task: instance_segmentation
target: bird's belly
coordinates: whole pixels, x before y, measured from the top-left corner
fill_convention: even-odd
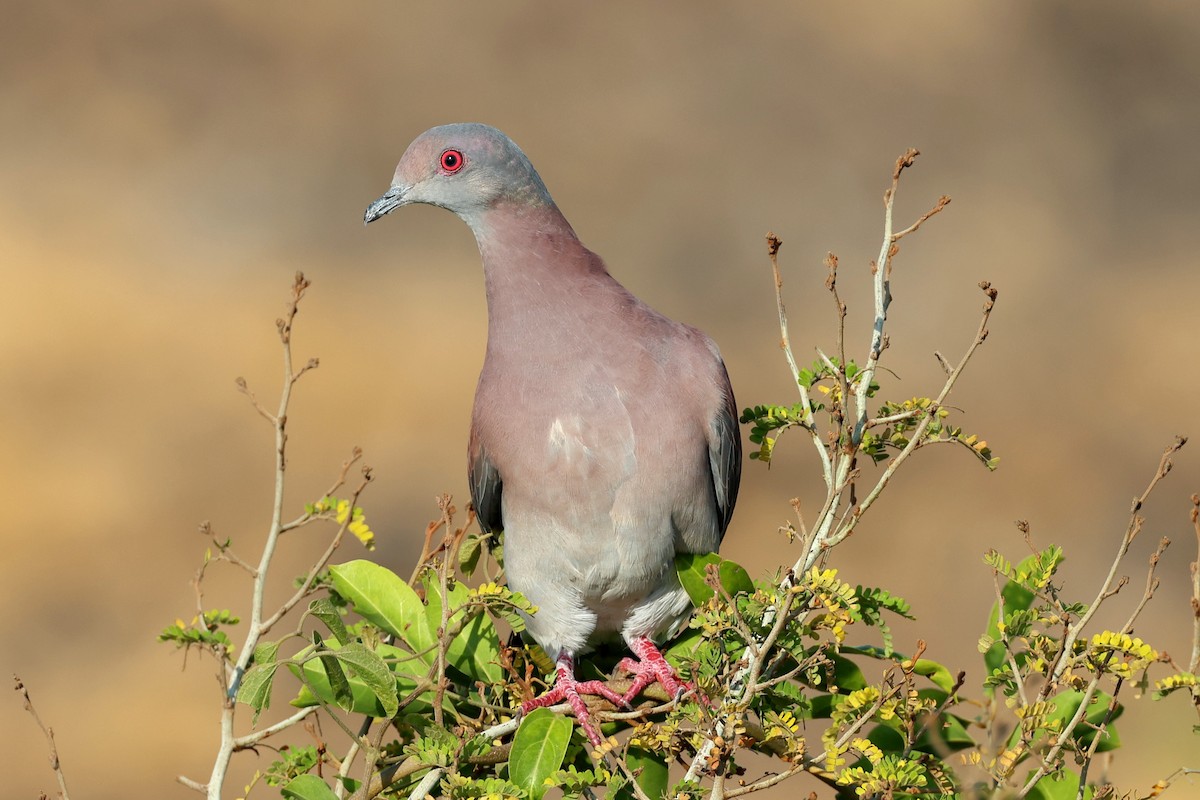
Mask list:
[[[507,418],[505,443],[494,442],[488,447],[503,480],[501,501],[505,538],[505,566],[510,585],[540,609],[528,622],[531,635],[549,652],[561,646],[578,653],[598,640],[638,628],[636,635],[653,635],[672,628],[687,611],[687,602],[674,571],[674,555],[700,541],[715,551],[720,538],[705,441],[671,419],[672,409],[659,409],[656,416],[645,409],[628,408],[622,392],[611,386],[571,398],[557,397],[527,404],[518,419]],[[634,419],[653,420],[635,427]],[[550,413],[549,408],[573,410]]]
[[[674,558],[682,540],[679,518],[689,519],[676,500],[682,494],[677,483],[658,475],[633,475],[621,482],[596,484],[578,479],[588,474],[568,470],[547,476],[536,486],[512,486],[506,481],[502,502],[505,525],[505,565],[511,587],[525,595],[539,610],[529,622],[530,633],[548,650],[563,646],[580,653],[599,640],[630,632],[631,621],[637,629],[635,635],[654,636],[676,626],[689,607],[675,573]],[[715,525],[710,525],[711,549],[715,550],[719,539]],[[716,518],[710,513],[697,518]]]
[[[587,652],[599,641],[618,638],[621,634],[653,637],[676,628],[690,609],[686,594],[679,586],[674,569],[673,533],[644,531],[636,542],[610,525],[604,529],[568,529],[544,517],[515,514],[505,530],[505,567],[510,587],[524,595],[538,610],[526,621],[530,633],[552,656],[562,649],[575,653]]]

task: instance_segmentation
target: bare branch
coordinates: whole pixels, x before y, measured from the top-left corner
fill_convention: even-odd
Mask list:
[[[279,423],[277,418],[267,410],[258,400],[256,396],[248,387],[246,380],[241,377],[235,378],[235,385],[239,392],[247,396],[253,407],[261,416],[274,426]]]
[[[944,209],[951,201],[950,196],[942,196],[933,207],[922,215],[917,221],[907,228],[897,233],[893,234],[892,241],[896,242],[905,236],[916,231],[922,224],[930,218]]]
[[[913,418],[925,413],[924,409],[915,408],[906,411],[883,417],[877,417],[869,419],[867,423],[867,428],[874,427],[880,425],[888,425],[897,422]]]
[[[49,752],[48,754],[50,766],[54,773],[59,787],[59,795],[62,800],[69,800],[65,777],[57,750],[53,729],[45,725],[33,705],[29,691],[18,675],[14,674],[14,690],[21,694],[24,708],[32,717],[46,739]]]
[[[234,739],[233,747],[235,751],[250,749],[260,742],[295,725],[317,711],[316,707],[302,708],[290,716],[268,727]]]
[[[1195,674],[1200,667],[1200,553],[1196,560],[1190,564],[1190,571],[1192,582],[1191,608],[1193,617],[1193,636],[1191,657],[1189,661],[1188,671]],[[1200,495],[1194,494],[1190,497],[1193,505],[1190,516],[1197,539],[1198,552],[1200,549]]]
[[[880,495],[896,471],[921,444],[925,433],[977,349],[987,338],[988,331],[987,326],[998,292],[985,280],[980,285],[986,296],[980,323],[974,338],[958,364],[951,372],[938,395],[926,410],[926,416],[914,427],[906,446],[890,460],[876,484],[854,510],[848,521],[824,536],[816,538],[809,550],[793,568],[797,572],[806,570],[814,563],[821,552],[835,546],[850,535],[862,517]],[[832,525],[827,523],[826,528],[831,529]]]
[[[333,497],[346,482],[350,469],[361,460],[363,453],[361,447],[356,446],[352,448],[350,457],[342,463],[338,476],[324,494],[325,497]],[[311,515],[306,513],[289,522],[285,523],[281,526],[281,534],[308,524],[315,518]],[[365,466],[364,469],[370,470]]]
[[[1159,581],[1155,576],[1156,568],[1162,556],[1170,544],[1170,539],[1163,537],[1155,551],[1150,557],[1145,586],[1142,597],[1126,622],[1120,631],[1127,634],[1132,633],[1135,622],[1153,596],[1159,585]]]
[[[725,793],[724,797],[731,799],[774,786],[802,772],[812,771],[812,766],[804,764],[794,764],[788,769],[784,771],[739,788],[731,790]]]
[[[204,794],[207,793],[207,786],[185,776],[177,776],[176,781],[182,785],[197,792]]]
[[[1052,680],[1046,683],[1039,695],[1040,700],[1046,699],[1069,665],[1073,645],[1111,591],[1117,578],[1117,572],[1134,539],[1140,531],[1144,521],[1138,513],[1159,482],[1170,472],[1172,466],[1171,457],[1186,444],[1186,437],[1177,437],[1175,442],[1164,451],[1154,475],[1141,495],[1133,500],[1128,524],[1108,573],[1096,597],[1079,619],[1069,627],[1064,637],[1059,655],[1051,674]]]
[[[1054,763],[1062,749],[1072,738],[1076,730],[1085,716],[1101,680],[1103,674],[1096,674],[1089,682],[1084,692],[1077,709],[1072,717],[1066,724],[1050,749],[1044,757],[1041,765],[1028,780],[1016,796],[1018,799],[1027,796],[1040,779],[1051,771],[1050,765]]]
[[[217,552],[217,558],[230,563],[240,568],[252,577],[256,575],[255,568],[232,551],[227,540],[223,542],[218,539],[209,521],[203,521],[199,527],[199,532],[209,538]],[[200,571],[203,572],[203,566]]]
[[[441,777],[443,769],[439,767],[431,770],[426,774],[409,795],[409,800],[422,800],[429,795],[429,794],[437,784]]]
[[[808,388],[801,379],[799,368],[791,348],[787,316],[782,294],[782,279],[777,256],[783,241],[770,231],[767,235],[768,252],[773,274],[778,316],[781,334],[780,345],[784,352],[801,399],[803,425],[809,432],[822,464],[823,474],[827,487],[832,487],[832,475],[830,457],[817,431],[808,392]]]
[[[275,480],[271,518],[258,567],[243,566],[253,577],[251,612],[245,639],[239,650],[239,658],[229,674],[223,666],[220,676],[224,691],[220,721],[221,739],[209,781],[203,784],[180,777],[180,782],[193,788],[202,789],[210,800],[219,800],[232,754],[300,720],[307,715],[299,713],[261,732],[238,738],[233,731],[238,688],[260,639],[297,603],[308,593],[316,575],[328,560],[340,541],[353,515],[349,515],[298,591],[270,616],[264,614],[264,599],[269,571],[278,541],[285,528],[282,517],[287,460],[286,455],[288,410],[292,389],[299,375],[317,366],[315,358],[297,373],[293,368],[291,337],[300,302],[310,284],[302,273],[297,272],[293,282],[290,300],[284,317],[276,321],[283,357],[283,374],[278,408],[275,414],[268,413],[248,389],[244,380],[237,380],[238,389],[250,398],[255,409],[272,423],[275,434]],[[355,501],[371,478],[369,469],[364,469],[364,479],[354,496]],[[339,482],[343,481],[350,464],[358,459],[357,449],[353,458],[345,464]]]
[[[1104,718],[1096,729],[1089,747],[1084,756],[1078,782],[1079,786],[1075,800],[1083,800],[1087,785],[1087,776],[1091,765],[1100,744],[1107,739],[1108,726],[1111,722],[1119,706],[1117,698],[1124,683],[1124,679],[1118,676],[1115,688],[1113,692]]]
[[[313,584],[317,576],[324,568],[338,548],[353,519],[353,514],[348,514],[324,551],[313,563],[301,584],[294,594],[289,598],[268,618],[259,622],[259,636],[268,632],[285,615],[311,592]],[[357,503],[359,497],[374,477],[369,467],[364,467],[363,479],[348,501],[352,509]]]

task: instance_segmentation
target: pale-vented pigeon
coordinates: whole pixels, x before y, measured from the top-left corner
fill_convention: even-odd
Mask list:
[[[632,295],[608,273],[602,260],[581,243],[523,152],[502,131],[480,124],[455,124],[432,128],[413,141],[398,164],[390,189],[364,212],[368,223],[403,205],[423,203],[450,209],[471,227],[483,260],[488,312],[488,342],[475,398],[469,442],[469,489],[483,529],[504,531],[507,581],[538,608],[527,623],[530,635],[557,663],[557,678],[551,691],[523,705],[522,711],[567,700],[591,742],[601,741],[580,694],[595,694],[623,706],[655,680],[676,696],[686,688],[654,643],[672,636],[687,618],[691,606],[672,565],[675,554],[716,552],[729,522],[739,486],[741,449],[735,405],[726,370],[715,344],[701,331],[664,317]],[[575,658],[601,640],[621,636],[640,660],[624,659],[618,667],[634,675],[633,687],[622,697],[599,681],[576,681]]]

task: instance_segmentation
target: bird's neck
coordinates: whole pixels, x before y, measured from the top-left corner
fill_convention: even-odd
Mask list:
[[[599,302],[610,292],[625,291],[608,274],[600,258],[585,248],[557,207],[552,203],[545,205],[496,205],[471,225],[476,236],[484,267],[489,319],[489,339],[509,334],[525,338],[535,331],[548,331],[560,324],[577,324],[580,304],[588,302],[585,296]]]

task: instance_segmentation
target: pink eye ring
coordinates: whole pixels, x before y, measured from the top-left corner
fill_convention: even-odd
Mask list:
[[[465,165],[465,159],[460,151],[455,149],[447,149],[441,155],[439,161],[441,167],[444,172],[451,174],[458,172]]]

